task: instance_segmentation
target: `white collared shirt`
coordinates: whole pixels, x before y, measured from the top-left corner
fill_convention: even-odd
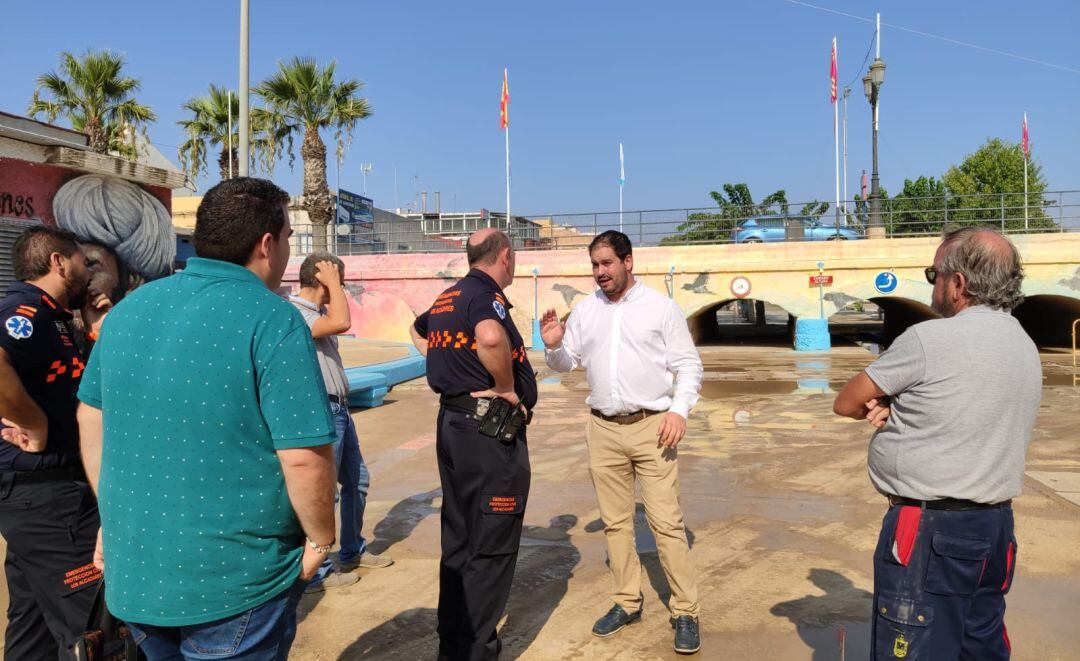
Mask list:
[[[681,310],[674,301],[638,282],[615,304],[600,289],[576,305],[569,316],[561,346],[553,350],[545,349],[545,359],[548,366],[556,371],[567,372],[580,365],[585,368],[591,392],[585,403],[607,415],[619,415],[644,409],[677,413],[685,419],[698,400],[703,374],[702,363]]]

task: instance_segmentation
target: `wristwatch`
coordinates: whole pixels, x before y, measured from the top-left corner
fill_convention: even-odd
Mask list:
[[[331,552],[332,548],[336,541],[336,539],[331,539],[331,541],[324,545],[320,545],[310,539],[307,540],[308,545],[317,553],[321,555],[327,555]]]

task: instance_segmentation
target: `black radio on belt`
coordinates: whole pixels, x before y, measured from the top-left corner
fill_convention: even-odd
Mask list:
[[[479,432],[504,442],[513,441],[525,419],[525,415],[520,407],[515,407],[502,398],[495,397],[490,399],[476,399],[476,414],[479,419]]]

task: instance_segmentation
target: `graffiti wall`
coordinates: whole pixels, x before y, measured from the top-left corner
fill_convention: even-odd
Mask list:
[[[9,158],[0,158],[0,218],[22,221],[37,221],[72,231],[83,241],[101,246],[112,252],[138,280],[155,279],[171,272],[176,250],[176,242],[170,216],[171,191],[166,188],[140,185],[119,177],[97,174],[88,174],[63,167]]]
[[[650,247],[635,250],[635,276],[650,287],[673,298],[693,324],[697,316],[715,314],[716,305],[745,297],[774,303],[798,318],[829,317],[852,301],[896,299],[925,307],[930,303],[932,287],[925,280],[922,268],[931,263],[940,238],[927,237],[868,241]],[[350,332],[362,338],[409,342],[408,328],[415,316],[428,308],[437,295],[468,271],[464,253],[342,256],[354,325]],[[583,250],[517,252],[517,274],[506,295],[514,306],[512,315],[523,337],[531,338],[535,302],[540,314],[551,307],[564,318],[575,304],[595,291],[588,254]],[[1077,299],[1080,288],[1080,233],[1020,235],[1012,237],[1024,260],[1026,276],[1024,287],[1025,295]],[[301,258],[295,258],[287,271],[284,284],[294,289]],[[833,277],[826,288],[813,283],[822,261],[825,274]]]

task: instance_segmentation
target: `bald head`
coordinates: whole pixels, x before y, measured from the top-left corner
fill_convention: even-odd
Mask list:
[[[467,242],[466,249],[469,267],[478,266],[489,266],[494,264],[504,250],[511,247],[509,239],[505,233],[495,228],[486,228],[477,231],[470,236]]]
[[[939,249],[941,272],[952,274],[962,274],[966,280],[965,293],[971,305],[985,305],[995,309],[1012,310],[1024,300],[1021,290],[1023,271],[1020,255],[1009,239],[994,230],[964,227],[946,233]]]

